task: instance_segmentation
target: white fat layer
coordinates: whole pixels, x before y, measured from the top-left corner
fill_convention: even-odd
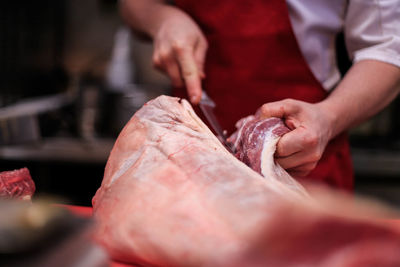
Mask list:
[[[280,138],[280,136],[273,134],[274,130],[279,127],[278,123],[277,125],[268,130],[265,134],[263,146],[260,163],[261,173],[264,177],[269,178],[273,177],[279,181],[285,184],[296,191],[305,192],[304,188],[285,171],[280,165],[275,162],[274,158],[274,154],[276,150],[276,146]]]
[[[170,144],[164,147],[173,147],[172,144],[184,134],[188,136],[195,137],[195,139],[204,139],[205,136],[215,147],[225,150],[225,148],[206,125],[198,117],[191,106],[186,100],[182,99],[180,103],[171,103],[170,99],[178,100],[178,98],[160,98],[159,101],[151,101],[136,113],[134,116],[139,118],[141,123],[148,129],[147,138],[150,142],[154,142],[165,139],[158,133],[165,133],[167,128],[172,136],[174,131],[178,132],[176,140],[171,140]],[[126,154],[132,154],[125,158],[111,178],[106,186],[109,187],[125,174],[131,168],[143,158],[146,153],[153,153],[154,161],[156,161],[156,157],[160,157],[164,158],[176,151],[155,151],[153,145],[147,146],[144,143],[139,150],[131,150]],[[140,166],[140,171],[146,172],[149,168],[153,168],[154,162],[146,162],[139,162]],[[175,119],[180,123],[173,123]],[[159,147],[155,145],[154,147]]]
[[[130,156],[123,160],[123,162],[118,169],[111,178],[109,185],[110,186],[127,171],[138,159],[142,153],[142,150],[137,150],[139,151],[134,151]]]
[[[276,150],[276,146],[278,141],[280,137],[276,135],[273,134],[273,130],[278,126],[275,126],[266,132],[265,134],[260,164],[261,164],[261,172],[264,177],[274,177],[275,175],[276,164],[274,160],[274,154]]]

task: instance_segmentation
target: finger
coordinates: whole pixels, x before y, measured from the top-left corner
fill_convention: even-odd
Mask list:
[[[311,172],[309,171],[288,171],[288,172],[291,176],[295,178],[298,177],[302,177],[306,176]]]
[[[172,56],[168,49],[164,48],[156,48],[154,51],[152,60],[155,68],[165,73],[167,72],[167,67],[166,63],[169,59],[168,58]]]
[[[289,169],[293,169],[295,168],[299,170],[308,170],[307,168],[312,166],[312,165],[317,163],[321,157],[322,153],[316,150],[310,150],[312,151],[308,151],[296,153],[290,156],[282,158],[277,158],[275,159],[278,164],[283,168],[288,170]]]
[[[307,131],[302,127],[301,127],[294,129],[294,130],[283,135],[279,140],[277,144],[277,146],[275,154],[276,157],[287,157],[291,155],[299,152],[305,149],[305,145],[306,146],[310,145],[310,140],[309,142],[307,135]]]
[[[193,104],[197,104],[201,98],[201,81],[194,56],[191,49],[182,48],[184,49],[177,49],[176,52],[177,58],[180,66],[181,74],[186,86],[190,100]]]
[[[173,86],[178,87],[182,87],[183,85],[182,79],[179,68],[178,64],[171,50],[172,49],[161,48],[157,48],[159,49],[156,49],[153,55],[153,63],[156,68],[163,72],[166,72],[170,78]]]
[[[183,85],[182,77],[180,71],[178,63],[172,58],[167,58],[164,63],[166,71],[171,80],[173,86],[176,87],[182,87]]]
[[[163,71],[162,66],[161,57],[160,59],[159,53],[155,52],[154,51],[152,59],[153,65],[156,68],[162,71]]]
[[[285,170],[292,176],[295,177],[302,177],[307,175],[317,166],[317,162],[312,162],[314,163],[309,163],[301,165],[301,166]]]
[[[262,106],[260,110],[261,112],[261,116],[266,118],[271,117],[285,118],[298,112],[299,111],[299,107],[290,99],[289,99],[284,100],[275,102],[267,103]]]
[[[286,170],[289,172],[307,173],[311,172],[317,165],[317,162],[310,162],[312,163],[307,163],[294,168],[288,169]]]
[[[206,52],[208,48],[208,45],[206,40],[201,38],[197,43],[195,49],[194,55],[198,68],[200,75],[201,78],[205,78],[204,64],[206,55]]]

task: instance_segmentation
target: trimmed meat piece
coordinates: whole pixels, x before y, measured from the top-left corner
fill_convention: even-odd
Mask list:
[[[254,116],[249,116],[242,119],[236,124],[237,130],[229,139],[229,140],[233,145],[236,152],[236,157],[257,172],[266,176],[263,172],[263,168],[270,156],[265,154],[267,150],[272,151],[268,145],[275,146],[280,137],[284,134],[290,131],[285,125],[281,119],[277,118],[258,119]],[[275,142],[274,143],[270,142],[272,138]]]
[[[23,168],[17,170],[0,172],[0,199],[10,199],[12,198],[24,200],[30,200],[33,195],[35,191],[35,185],[33,181],[27,168]]]
[[[298,188],[298,183],[279,165],[273,160],[276,145],[281,136],[290,131],[290,130],[280,118],[273,117],[271,118],[261,118],[256,114],[255,116],[251,115],[240,120],[236,124],[237,131],[232,134],[228,139],[228,142],[232,143],[234,149],[236,153],[235,156],[251,168],[262,175],[267,178],[272,177],[279,179],[286,184],[294,188]]]

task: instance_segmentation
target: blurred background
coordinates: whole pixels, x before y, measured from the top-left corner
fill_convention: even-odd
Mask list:
[[[169,93],[169,81],[165,76],[153,70],[151,62],[152,48],[150,42],[136,38],[124,25],[119,16],[116,0],[56,0],[39,0],[35,1],[1,1],[0,6],[0,171],[28,167],[36,184],[38,194],[49,194],[61,197],[68,203],[80,205],[91,205],[91,199],[101,182],[106,161],[113,144],[119,132],[135,111],[148,100],[158,95]],[[400,207],[400,117],[400,100],[396,99],[388,108],[351,132],[352,153],[356,175],[356,193],[372,196]],[[338,57],[343,74],[349,65],[343,43],[343,37],[338,37]]]

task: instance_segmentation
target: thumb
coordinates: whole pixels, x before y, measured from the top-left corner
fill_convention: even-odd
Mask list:
[[[283,135],[279,140],[277,146],[275,155],[278,157],[286,157],[303,150],[303,140],[305,136],[304,135],[304,129],[300,128],[297,128]]]
[[[267,103],[262,106],[260,110],[260,116],[263,118],[273,117],[284,118],[288,117],[288,116],[298,112],[299,109],[297,105],[296,105],[289,99],[285,100]]]

